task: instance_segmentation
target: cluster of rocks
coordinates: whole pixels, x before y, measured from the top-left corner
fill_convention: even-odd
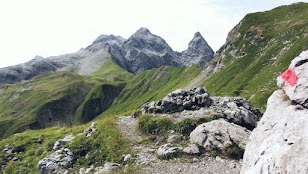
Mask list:
[[[211,104],[211,100],[209,96],[209,94],[206,89],[202,88],[194,88],[194,89],[186,91],[182,89],[179,89],[174,91],[170,93],[163,99],[157,102],[153,101],[144,105],[141,110],[144,113],[171,113],[180,112],[186,109],[187,110],[196,110],[201,108],[202,107],[208,106]]]
[[[72,167],[73,163],[73,154],[70,149],[64,147],[68,142],[74,139],[74,136],[70,135],[69,135],[63,139],[56,141],[56,142],[53,147],[53,149],[54,153],[53,153],[47,157],[39,161],[38,166],[41,172],[41,174],[56,173],[60,173],[64,171],[66,169]]]
[[[75,138],[73,135],[69,135],[64,138],[57,141],[55,143],[52,150],[54,151],[52,154],[45,158],[44,158],[38,162],[38,167],[40,170],[42,174],[55,173],[62,173],[66,171],[66,169],[67,169],[73,166],[73,154],[71,150],[65,147],[66,144],[71,141]],[[78,136],[82,135],[87,137],[91,136],[93,132],[97,130],[96,126],[96,122],[91,122],[90,127],[84,130],[83,134],[79,134]]]
[[[218,97],[210,95],[205,88],[198,87],[190,90],[179,89],[175,91],[170,93],[163,99],[156,102],[152,101],[142,106],[141,111],[143,113],[169,113],[167,114],[191,110],[202,110],[202,113],[199,115],[204,115],[212,113],[217,113],[222,114],[224,118],[228,121],[245,127],[250,130],[256,127],[257,123],[261,119],[262,113],[258,110],[253,108],[251,103],[247,100],[241,97]]]
[[[80,174],[90,174],[88,173],[101,174],[110,173],[110,172],[118,169],[122,167],[122,165],[120,164],[107,162],[107,163],[104,164],[104,167],[96,167],[95,169],[93,165],[86,169],[82,168],[80,168],[79,173]]]
[[[308,113],[307,105],[308,97],[308,50],[301,53],[299,56],[292,60],[290,67],[282,74],[277,78],[278,84],[281,88],[273,93],[268,100],[267,104],[267,108],[257,127],[253,131],[250,137],[250,140],[247,145],[243,160],[243,166],[241,170],[241,174],[266,173],[307,173],[308,169],[307,165],[308,161],[307,155],[308,153],[308,126],[307,128],[308,121],[307,117]]]
[[[190,155],[195,155],[200,154],[201,150],[200,151],[200,147],[209,152],[213,150],[219,150],[223,155],[230,156],[230,152],[229,150],[233,148],[233,155],[237,155],[238,158],[242,156],[249,138],[251,131],[243,127],[228,122],[223,119],[217,119],[219,120],[214,120],[200,125],[195,128],[190,134],[189,139],[190,143],[186,147],[176,146],[172,144],[177,143],[181,140],[179,135],[170,135],[168,139],[168,143],[163,145],[158,148],[157,153],[158,156],[163,159],[169,159],[175,157],[179,152],[183,152]],[[171,140],[177,140],[175,141],[169,141]]]

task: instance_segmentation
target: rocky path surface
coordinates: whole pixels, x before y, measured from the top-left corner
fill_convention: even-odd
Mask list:
[[[142,139],[142,137],[136,133],[136,129],[138,118],[126,117],[119,117],[117,121],[118,127],[123,134],[131,140],[131,144],[132,148],[136,151],[136,165],[139,165],[143,168],[137,173],[148,174],[165,174],[176,173],[207,174],[220,174],[224,173],[229,174],[239,174],[242,163],[241,161],[219,158],[221,157],[210,157],[207,153],[199,156],[190,156],[181,158],[177,158],[170,160],[161,160],[156,157],[156,150],[158,146],[156,147],[151,144],[138,144]]]

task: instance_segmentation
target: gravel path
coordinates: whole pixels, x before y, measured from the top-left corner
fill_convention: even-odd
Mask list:
[[[157,159],[156,155],[156,151],[157,147],[153,147],[153,145],[149,145],[139,144],[142,138],[141,136],[136,133],[137,119],[129,116],[127,117],[119,117],[117,121],[118,127],[123,134],[131,140],[131,144],[132,148],[136,151],[136,157],[135,161],[136,165],[140,165],[142,167],[141,171],[138,171],[138,174],[184,174],[239,174],[242,163],[241,161],[219,158],[221,157],[215,157],[217,158],[210,157],[206,154],[199,156],[194,156],[176,159],[168,160],[161,160]]]
[[[122,133],[124,135],[130,139],[133,144],[134,144],[142,140],[141,136],[139,136],[136,132],[137,123],[137,119],[130,116],[125,116],[127,117],[120,117],[117,119],[117,123],[118,127]]]

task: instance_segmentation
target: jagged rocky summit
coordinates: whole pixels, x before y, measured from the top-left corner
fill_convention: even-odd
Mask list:
[[[214,52],[198,31],[188,46],[188,49],[180,53],[173,51],[163,38],[153,34],[146,28],[141,28],[126,40],[120,36],[110,35],[101,35],[89,46],[74,53],[67,54],[45,58],[41,57],[37,57],[25,63],[0,69],[0,84],[9,84],[21,82],[21,81],[30,79],[41,74],[49,72],[67,70],[73,70],[79,74],[84,75],[90,75],[95,72],[105,63],[106,59],[110,58],[121,67],[131,73],[137,74],[149,69],[156,68],[163,66],[173,66],[177,67],[184,66],[189,66],[193,64],[203,66],[213,58]]]
[[[188,47],[188,49],[180,53],[180,60],[183,65],[189,65],[194,64],[198,65],[203,66],[208,62],[212,60],[214,55],[214,51],[212,49],[205,40],[200,33],[201,32],[196,32],[194,35],[193,39],[189,42]]]
[[[293,59],[289,68],[277,78],[278,84],[281,88],[273,93],[268,100],[267,104],[267,108],[257,127],[253,130],[244,155],[243,164],[241,171],[242,174],[265,173],[308,173],[308,157],[307,159],[308,153],[308,106],[307,108],[308,100],[308,50],[303,52],[297,57]]]

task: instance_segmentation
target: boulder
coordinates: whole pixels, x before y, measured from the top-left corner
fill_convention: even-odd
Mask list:
[[[96,125],[97,123],[96,122],[92,122],[90,125],[90,127],[84,130],[83,134],[87,137],[91,136],[97,129],[96,130]]]
[[[205,106],[209,106],[211,102],[209,94],[205,88],[193,88],[195,89],[187,90],[179,89],[174,91],[170,93],[163,99],[157,102],[151,102],[147,103],[142,107],[141,111],[144,113],[171,113],[180,112],[184,110],[195,110],[200,109],[200,108]]]
[[[141,109],[142,113],[166,113],[170,114],[178,112],[181,112],[185,110],[190,111],[194,111],[202,109],[208,109],[209,113],[215,113],[222,114],[227,121],[240,125],[250,130],[253,130],[262,116],[262,113],[258,110],[253,108],[251,103],[247,100],[241,97],[233,97],[235,98],[227,97],[218,97],[210,95],[205,88],[198,87],[190,90],[185,90],[179,89],[174,91],[170,93],[163,99],[157,102],[152,101],[143,105]]]
[[[210,122],[204,123],[198,126],[191,132],[190,137],[190,142],[196,144],[205,148],[205,150],[209,151],[218,149],[222,151],[223,152],[227,150],[230,148],[237,147],[243,150],[244,150],[250,134],[250,131],[245,128],[232,123],[230,123],[222,119],[218,119],[220,120],[214,120]]]
[[[181,141],[183,137],[182,135],[170,135],[168,138],[167,143],[175,143]]]
[[[123,162],[127,162],[131,160],[132,156],[131,154],[128,154],[124,156]]]
[[[157,154],[160,158],[165,159],[169,159],[175,156],[182,148],[180,147],[173,147],[170,143],[166,143],[168,144],[165,144],[159,147],[157,151]]]
[[[56,151],[47,157],[39,161],[38,166],[38,167],[41,171],[41,173],[61,173],[65,169],[72,167],[73,163],[73,153],[67,148],[63,148],[61,149]]]
[[[68,142],[74,139],[74,136],[73,135],[69,135],[67,136],[63,139],[56,141],[53,147],[53,151],[59,150],[59,149],[63,148],[66,144]]]
[[[191,155],[199,154],[200,152],[199,147],[195,144],[189,144],[188,146],[183,149],[183,153],[184,152]]]
[[[122,167],[122,165],[120,164],[107,162],[105,163],[103,168],[101,167],[100,167],[96,169],[98,171],[94,173],[97,174],[102,174],[109,173]]]
[[[277,84],[283,89],[290,100],[302,105],[308,108],[308,75],[307,71],[308,67],[308,49],[307,51],[303,51],[299,56],[292,60],[291,64],[288,69],[277,78]]]
[[[284,73],[278,77],[278,84],[283,88],[276,91],[268,98],[267,108],[257,127],[253,131],[251,135],[250,140],[247,145],[244,155],[243,164],[241,171],[242,174],[265,173],[308,173],[308,145],[307,147],[308,141],[308,111],[306,103],[308,96],[308,81],[307,77],[308,67],[307,65],[308,51],[305,51],[292,61],[289,69]]]

